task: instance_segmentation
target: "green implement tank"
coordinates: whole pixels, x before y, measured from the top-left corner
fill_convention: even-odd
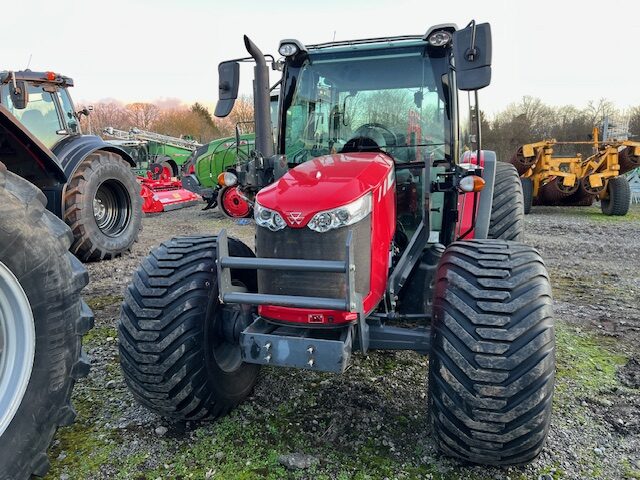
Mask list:
[[[154,169],[154,164],[170,169],[171,176],[178,176],[183,166],[190,158],[193,152],[203,145],[188,137],[173,137],[132,127],[129,131],[118,130],[112,127],[108,127],[103,130],[103,134],[113,138],[109,143],[117,145],[127,151],[136,162],[136,174],[146,177],[146,172]]]

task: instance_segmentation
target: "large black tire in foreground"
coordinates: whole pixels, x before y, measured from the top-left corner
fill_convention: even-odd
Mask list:
[[[142,220],[142,202],[139,185],[127,162],[114,153],[100,150],[89,155],[80,165],[70,180],[65,193],[65,221],[71,227],[74,237],[71,251],[83,261],[95,261],[114,258],[129,250],[138,237]]]
[[[502,162],[496,162],[496,168],[495,181],[488,237],[494,239],[520,241],[524,241],[524,201],[522,185],[516,169],[513,165]]]
[[[244,306],[219,304],[216,267],[216,238],[212,236],[177,237],[162,244],[151,252],[135,273],[125,295],[119,326],[120,361],[126,382],[136,398],[145,406],[162,416],[183,420],[222,416],[248,396],[254,387],[259,371],[259,366],[242,362],[238,341],[240,332],[252,321],[252,308]],[[257,291],[257,276],[255,271],[244,270],[232,271],[232,283],[251,292]],[[238,240],[229,239],[229,251],[232,256],[253,256],[252,251]]]
[[[73,237],[68,227],[44,208],[46,200],[41,191],[25,180],[11,173],[0,162],[0,479],[20,480],[29,478],[32,474],[43,476],[50,467],[46,451],[58,426],[71,425],[76,415],[70,401],[74,381],[88,373],[89,364],[81,348],[81,337],[93,326],[93,315],[80,296],[80,291],[88,283],[88,275],[82,264],[68,251]]]
[[[622,176],[618,176],[608,180],[607,188],[608,198],[601,200],[601,210],[605,215],[614,216],[623,216],[627,214],[629,210],[631,202],[631,192],[629,183],[626,177]]]
[[[478,240],[452,243],[444,253],[437,272],[429,376],[429,397],[431,421],[436,441],[443,452],[468,462],[495,465],[511,465],[525,463],[535,458],[543,448],[549,425],[554,384],[555,350],[551,289],[546,269],[540,256],[533,248],[518,243],[492,240]]]

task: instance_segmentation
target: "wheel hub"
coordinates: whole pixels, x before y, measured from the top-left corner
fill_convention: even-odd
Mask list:
[[[102,199],[96,197],[93,202],[94,214],[95,218],[99,225],[104,222],[106,215],[107,210],[102,200]]]
[[[121,183],[116,180],[111,179],[104,182],[99,186],[97,191],[93,200],[93,212],[96,223],[99,229],[106,235],[110,237],[117,237],[125,230],[129,223],[132,211],[131,201],[125,187]]]
[[[237,370],[242,364],[241,348],[239,342],[240,334],[253,320],[253,314],[254,310],[251,306],[236,304],[221,304],[214,321],[214,330],[217,340],[213,346],[213,354],[219,367],[226,372],[231,373]],[[246,287],[240,282],[234,280],[233,284],[240,291],[247,291]]]
[[[0,436],[4,433],[15,415],[21,403],[31,376],[35,354],[35,328],[32,310],[28,299],[20,284],[9,268],[0,261]]]
[[[222,201],[222,207],[229,216],[239,218],[246,217],[250,211],[250,206],[244,198],[238,193],[237,188],[228,188],[223,192]]]

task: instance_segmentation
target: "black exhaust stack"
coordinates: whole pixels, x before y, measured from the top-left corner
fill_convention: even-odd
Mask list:
[[[255,60],[253,89],[254,91],[254,103],[255,141],[256,149],[263,158],[268,159],[274,155],[274,151],[270,110],[269,66],[268,67],[263,54],[257,46],[245,35],[244,40],[245,46],[248,52]]]

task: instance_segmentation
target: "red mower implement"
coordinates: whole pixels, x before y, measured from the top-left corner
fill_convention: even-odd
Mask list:
[[[181,181],[171,177],[171,172],[167,167],[163,168],[159,165],[154,165],[155,170],[149,170],[146,177],[137,176],[137,179],[141,186],[141,195],[143,200],[142,209],[144,213],[159,213],[174,210],[191,206],[202,202],[202,198],[198,195],[188,190],[184,189]]]

